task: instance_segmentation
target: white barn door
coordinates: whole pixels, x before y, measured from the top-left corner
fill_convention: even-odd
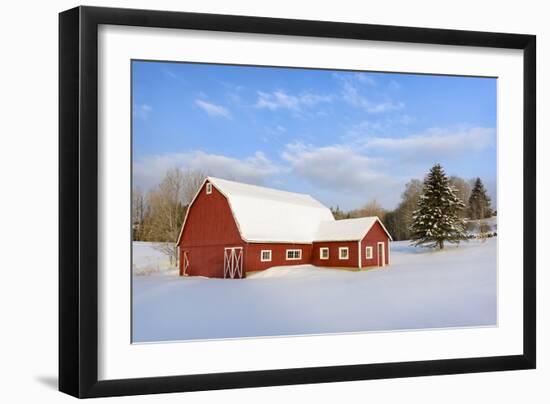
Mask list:
[[[183,254],[183,264],[182,262],[183,270],[183,275],[186,276],[189,265],[189,260],[188,251],[184,251]]]
[[[243,247],[225,247],[224,250],[224,278],[229,278],[233,279],[237,277],[238,278],[242,278],[243,270]]]
[[[378,250],[377,253],[378,262],[378,266],[382,267],[385,266],[385,247],[384,242],[378,242],[377,245]]]

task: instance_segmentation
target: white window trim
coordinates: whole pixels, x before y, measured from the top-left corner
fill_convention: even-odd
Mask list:
[[[339,259],[342,260],[348,260],[349,258],[349,247],[339,247],[338,252],[339,250]],[[348,252],[347,253],[345,258],[342,257],[342,252],[344,251]]]
[[[260,258],[261,262],[271,262],[272,260],[272,250],[261,250],[260,254]],[[268,259],[264,259],[264,253],[269,253],[269,257]]]
[[[302,258],[302,250],[300,249],[287,249],[286,252],[286,259],[287,261],[292,260],[301,260]],[[289,258],[289,252],[296,252],[294,251],[298,251],[298,257],[296,258]]]
[[[212,183],[207,183],[206,186],[206,194],[211,194],[212,192]]]
[[[320,259],[323,260],[328,260],[329,258],[329,247],[321,247],[320,250]],[[323,251],[325,251],[327,252],[326,257],[323,257]]]
[[[373,259],[373,247],[371,246],[366,246],[365,249],[365,258],[368,259]]]

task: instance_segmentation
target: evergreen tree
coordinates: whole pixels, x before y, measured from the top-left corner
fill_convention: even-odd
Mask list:
[[[440,164],[436,164],[430,170],[424,181],[423,186],[422,193],[419,198],[417,208],[413,213],[411,229],[411,240],[413,240],[415,246],[436,247],[443,250],[445,241],[453,243],[458,243],[462,240],[466,239],[466,235],[464,231],[465,221],[459,218],[460,211],[464,208],[464,204],[456,195],[456,191],[451,185]]]
[[[475,181],[470,197],[468,201],[468,215],[470,219],[482,219],[490,217],[493,213],[491,207],[491,200],[487,193],[485,188],[479,176]]]

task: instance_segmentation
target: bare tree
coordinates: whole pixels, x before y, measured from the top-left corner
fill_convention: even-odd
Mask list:
[[[146,240],[157,242],[156,248],[169,256],[171,264],[177,264],[177,249],[175,244],[181,228],[188,205],[198,190],[204,179],[204,174],[197,171],[191,170],[184,171],[178,168],[175,168],[168,171],[160,184],[147,194],[147,203],[149,207],[149,214],[145,222],[146,234]]]
[[[150,193],[149,200],[152,212],[151,237],[155,240],[160,242],[157,247],[169,256],[171,264],[176,262],[177,258],[177,252],[174,244],[176,240],[183,218],[184,212],[183,198],[184,188],[183,184],[184,180],[183,172],[178,169],[173,169],[168,171],[164,179],[155,190]]]
[[[485,222],[485,221],[479,220],[479,237],[483,243],[486,242],[488,237],[491,230],[490,226]]]
[[[406,240],[410,238],[410,226],[412,222],[413,213],[417,208],[418,200],[423,188],[423,183],[417,179],[412,179],[405,185],[405,189],[401,196],[401,201],[397,207],[388,218],[388,223],[389,230],[395,240]]]
[[[373,199],[359,209],[354,211],[350,211],[350,217],[355,218],[361,217],[378,216],[382,220],[384,219],[386,212],[377,200]]]
[[[145,197],[143,193],[139,187],[134,187],[132,191],[132,228],[133,240],[139,241],[143,240],[144,229],[144,225],[146,214],[147,206]]]
[[[199,170],[188,170],[183,173],[183,201],[184,205],[189,205],[193,199],[203,182],[206,177],[206,174]]]
[[[457,176],[450,176],[449,181],[450,185],[456,189],[456,194],[463,203],[468,207],[468,202],[471,194],[472,188],[471,184],[467,181]],[[467,211],[468,210],[464,209],[459,212],[459,217],[463,218],[467,216]]]
[[[169,257],[170,265],[172,266],[176,266],[177,268],[178,262],[178,253],[177,248],[173,242],[158,242],[153,245],[153,246],[156,250],[160,252]]]

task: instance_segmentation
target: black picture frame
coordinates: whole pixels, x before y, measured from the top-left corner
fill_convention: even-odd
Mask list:
[[[78,7],[59,14],[59,279],[59,391],[81,398],[284,385],[495,371],[536,368],[536,82],[536,37],[532,35],[480,32],[272,18],[110,8]],[[98,381],[98,168],[98,28],[100,24],[235,32],[447,45],[455,45],[523,50],[524,69],[523,88],[523,184],[523,355],[474,358],[271,370]]]

